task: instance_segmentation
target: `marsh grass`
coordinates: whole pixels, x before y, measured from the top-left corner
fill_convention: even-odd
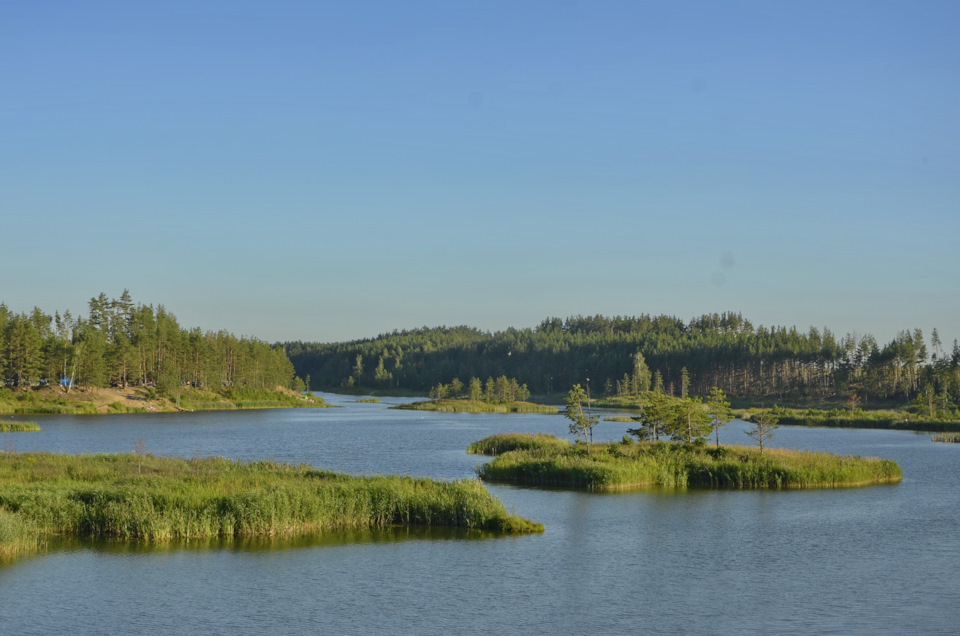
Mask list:
[[[946,432],[933,436],[932,440],[936,442],[956,443],[960,443],[960,433],[954,432]]]
[[[737,416],[746,421],[754,422],[760,412],[769,412],[776,416],[780,425],[864,428],[928,431],[960,431],[960,421],[953,419],[936,419],[902,411],[879,409],[875,410],[821,409],[810,408],[806,409],[778,407],[743,409],[737,412]]]
[[[534,448],[503,451],[494,460],[477,468],[480,476],[485,481],[600,491],[614,491],[661,487],[675,488],[700,487],[748,489],[760,488],[784,489],[849,487],[898,482],[903,478],[898,464],[889,460],[766,448],[762,456],[755,447],[735,446],[707,447],[667,442],[593,444],[589,451],[585,446],[569,444],[565,446],[541,444]]]
[[[497,455],[515,450],[555,452],[562,451],[571,447],[571,442],[548,434],[533,434],[505,433],[493,435],[471,444],[467,450],[470,454]]]
[[[42,547],[43,541],[35,526],[21,516],[0,508],[0,562],[24,554],[33,552]]]
[[[41,429],[39,425],[34,422],[12,421],[0,421],[0,432],[21,432],[40,431]]]
[[[446,412],[489,413],[532,413],[555,414],[559,412],[559,408],[534,403],[517,401],[504,403],[493,403],[464,399],[444,399],[442,400],[431,400],[393,406],[392,409]]]
[[[151,541],[219,537],[292,536],[351,528],[381,528],[397,525],[455,527],[511,533],[542,532],[543,526],[512,515],[476,480],[445,482],[400,476],[357,477],[300,466],[261,461],[246,463],[219,458],[183,459],[130,454],[73,456],[45,453],[0,453],[0,509],[5,527],[11,528],[2,536],[54,536],[92,538],[104,537]]]

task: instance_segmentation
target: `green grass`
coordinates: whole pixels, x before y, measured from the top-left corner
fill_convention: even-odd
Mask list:
[[[781,425],[890,429],[926,431],[960,431],[960,420],[952,419],[936,419],[902,411],[888,410],[852,410],[835,408],[829,410],[812,408],[808,409],[776,407],[769,408],[758,408],[744,409],[737,412],[737,417],[752,422],[760,411],[768,411],[777,417]]]
[[[61,397],[38,396],[34,391],[15,392],[5,389],[0,389],[0,414],[95,414],[100,413],[93,403],[65,399]]]
[[[40,534],[32,524],[19,515],[11,513],[0,507],[0,562],[25,554],[35,552],[44,544]]]
[[[0,421],[0,432],[17,432],[40,431],[41,429],[39,425],[34,422],[12,421]]]
[[[261,461],[247,463],[218,458],[196,459],[163,458],[128,454],[74,456],[45,453],[0,453],[0,532],[6,552],[23,550],[23,544],[36,546],[45,537],[103,537],[152,541],[220,537],[295,536],[344,529],[389,527],[395,525],[451,527],[514,533],[542,532],[543,526],[512,515],[476,480],[445,482],[399,476],[356,477],[300,466]]]
[[[492,461],[478,468],[479,475],[485,481],[539,486],[581,489],[595,491],[614,491],[661,487],[675,488],[702,487],[752,489],[822,488],[847,487],[899,482],[903,476],[898,464],[888,460],[766,448],[762,456],[755,447],[722,446],[718,449],[696,445],[659,442],[593,444],[589,450],[584,444],[567,445],[542,443],[532,448],[502,452]]]
[[[515,450],[532,450],[555,451],[570,447],[570,441],[547,434],[530,434],[507,433],[490,436],[472,444],[466,449],[470,454],[497,455]]]
[[[464,399],[445,399],[416,402],[390,407],[394,409],[445,412],[492,413],[531,413],[554,414],[560,412],[556,407],[537,404],[529,402],[512,402],[496,404],[487,402]]]
[[[277,390],[234,388],[230,388],[214,393],[186,388],[180,393],[179,408],[191,411],[218,410],[317,407],[327,406],[322,398],[300,394],[295,394]]]
[[[356,403],[381,403],[380,398],[374,397],[366,397],[355,400]]]

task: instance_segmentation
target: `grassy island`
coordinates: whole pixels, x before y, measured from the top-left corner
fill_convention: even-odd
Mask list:
[[[687,487],[792,489],[849,487],[900,482],[902,471],[895,462],[888,460],[766,448],[762,455],[756,447],[722,446],[718,448],[670,442],[613,443],[575,444],[551,436],[511,434],[491,436],[467,448],[472,453],[497,455],[495,459],[477,469],[485,481],[538,486],[582,489],[594,491],[620,491],[653,487],[683,488]]]
[[[439,400],[429,400],[394,406],[390,408],[396,409],[446,412],[491,413],[531,413],[554,414],[559,412],[558,408],[525,401],[512,401],[500,403],[494,403],[481,400],[459,399],[441,399]]]
[[[0,432],[19,432],[40,431],[41,429],[39,425],[34,422],[12,421],[0,421]]]
[[[447,482],[399,476],[356,477],[300,466],[261,461],[247,463],[218,458],[186,459],[130,454],[64,455],[45,453],[0,453],[0,556],[36,551],[47,537],[104,537],[149,541],[220,537],[295,536],[340,529],[389,527],[394,525],[457,527],[517,534],[543,531],[543,526],[512,515],[476,479]]]

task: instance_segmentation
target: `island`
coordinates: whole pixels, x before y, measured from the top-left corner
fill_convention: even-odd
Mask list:
[[[441,383],[431,388],[428,400],[391,407],[397,409],[445,412],[492,413],[529,413],[558,414],[558,408],[528,401],[530,393],[525,384],[521,384],[514,378],[501,376],[495,379],[489,378],[484,384],[476,377],[470,379],[466,385],[457,378],[453,378],[449,384]]]
[[[541,533],[544,526],[511,514],[476,478],[450,482],[403,476],[350,476],[345,474],[267,461],[243,462],[220,458],[167,458],[136,452],[128,454],[69,455],[46,453],[0,453],[0,556],[15,556],[39,551],[48,539],[56,537],[103,538],[157,542],[176,539],[291,536],[360,528],[384,528],[394,526],[438,526],[511,534]]]
[[[902,480],[901,468],[892,460],[816,452],[723,445],[716,447],[700,444],[654,441],[634,441],[625,436],[622,442],[598,443],[574,443],[550,435],[498,434],[471,444],[467,452],[495,456],[494,460],[477,468],[480,478],[488,482],[545,487],[556,487],[603,492],[636,490],[654,487],[669,488],[797,489],[854,487],[896,483]]]

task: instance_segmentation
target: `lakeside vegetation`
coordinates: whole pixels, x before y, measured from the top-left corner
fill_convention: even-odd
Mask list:
[[[512,515],[476,479],[447,482],[399,476],[352,477],[344,474],[266,461],[242,462],[218,458],[185,459],[136,454],[61,455],[48,453],[0,453],[0,555],[33,550],[47,537],[109,537],[118,539],[155,541],[226,536],[290,536],[354,528],[374,528],[402,525],[457,527],[512,533],[542,532],[544,526]]]
[[[31,432],[40,431],[41,427],[34,422],[12,421],[0,421],[0,432]]]
[[[956,432],[951,432],[947,433],[942,433],[938,435],[933,436],[932,440],[936,442],[955,443],[960,443],[960,433]]]
[[[560,412],[556,407],[537,404],[527,401],[530,395],[529,390],[515,379],[501,376],[495,379],[490,376],[484,384],[475,376],[466,385],[458,378],[453,378],[448,384],[440,383],[430,389],[430,401],[422,401],[391,407],[397,409],[449,412],[492,413],[535,413],[554,414]]]
[[[861,428],[892,429],[926,431],[960,431],[960,420],[948,419],[934,419],[918,413],[892,410],[804,409],[798,409],[776,406],[768,408],[741,409],[736,411],[737,417],[746,421],[755,421],[761,414],[768,413],[777,417],[780,423],[786,425]]]
[[[900,482],[902,471],[895,462],[889,460],[767,448],[762,454],[758,448],[739,446],[709,447],[695,444],[662,442],[634,442],[627,436],[623,442],[584,444],[575,444],[549,436],[517,435],[494,436],[471,445],[470,452],[496,455],[494,460],[479,467],[477,472],[484,481],[522,485],[579,489],[594,491],[622,491],[655,487],[678,488],[695,487],[753,489],[786,489],[850,487]]]
[[[548,318],[533,328],[486,332],[467,326],[427,328],[397,331],[362,340],[329,344],[290,342],[284,346],[298,374],[311,376],[315,385],[335,390],[346,383],[371,390],[394,388],[425,391],[455,376],[495,377],[503,375],[517,378],[535,394],[553,396],[576,384],[586,385],[591,377],[594,397],[629,397],[660,384],[667,396],[704,395],[717,386],[739,407],[770,405],[872,408],[879,406],[909,408],[932,419],[960,419],[960,345],[955,339],[951,348],[934,328],[927,337],[920,329],[904,330],[886,345],[869,335],[835,335],[829,329],[755,325],[738,313],[707,314],[685,321],[673,316],[577,316],[564,319]]]
[[[62,413],[147,412],[161,410],[231,408],[267,408],[320,405],[284,393],[304,394],[308,383],[295,376],[293,366],[283,350],[255,339],[236,337],[224,331],[215,332],[181,328],[175,316],[162,306],[136,304],[126,289],[118,300],[102,294],[90,299],[88,317],[75,317],[68,311],[51,315],[36,307],[29,313],[14,313],[0,302],[0,413]],[[112,390],[119,394],[111,402],[98,402],[94,396]]]
[[[526,402],[516,402],[494,403],[471,400],[467,398],[450,399],[422,401],[392,406],[391,409],[445,412],[486,413],[530,413],[557,414],[559,410],[555,407]]]
[[[28,391],[0,389],[0,414],[48,414],[75,415],[220,410],[305,407],[317,408],[329,406],[319,397],[307,394],[302,394],[277,386],[274,390],[225,387],[215,391],[186,386],[181,388],[174,399],[161,395],[154,387],[100,388],[75,389],[67,393],[57,388],[47,387]]]

